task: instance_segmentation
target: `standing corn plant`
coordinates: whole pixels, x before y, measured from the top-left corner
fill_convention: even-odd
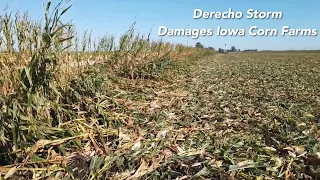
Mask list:
[[[3,28],[3,32],[5,39],[6,46],[7,50],[8,53],[12,53],[14,51],[13,49],[14,43],[12,32],[13,34],[13,24],[11,20],[11,16],[12,14],[11,12],[8,14],[6,13],[3,18],[3,20],[2,18],[4,26]]]
[[[60,48],[62,44],[74,37],[72,36],[63,37],[63,32],[67,31],[71,24],[62,24],[61,19],[62,15],[66,13],[71,7],[71,5],[60,12],[60,7],[64,1],[62,0],[56,6],[50,14],[52,2],[50,0],[47,4],[45,10],[45,22],[44,27],[42,31],[42,38],[40,44],[40,48],[34,51],[30,62],[26,68],[22,71],[21,76],[21,81],[24,89],[31,93],[36,93],[34,92],[41,91],[45,94],[49,89],[50,83],[57,68],[59,58],[58,53],[69,47]],[[58,52],[55,51],[58,50]]]

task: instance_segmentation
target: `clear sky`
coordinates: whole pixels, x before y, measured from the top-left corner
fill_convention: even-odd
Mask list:
[[[320,14],[320,0],[248,0],[244,1],[234,0],[223,1],[211,0],[188,1],[184,0],[134,0],[71,0],[73,6],[65,19],[72,19],[80,33],[86,29],[92,30],[94,35],[98,36],[106,33],[118,36],[126,31],[131,24],[136,21],[138,30],[147,34],[152,27],[152,39],[158,40],[158,26],[164,26],[171,28],[189,28],[193,28],[206,29],[210,28],[216,30],[217,25],[226,28],[243,28],[247,30],[254,25],[259,26],[259,28],[275,28],[281,30],[282,26],[291,26],[291,28],[303,28],[318,29],[318,36],[314,37],[284,37],[280,35],[273,37],[252,37],[248,34],[244,37],[217,37],[215,34],[210,37],[201,37],[195,40],[187,37],[162,37],[165,41],[193,45],[198,41],[207,46],[211,46],[215,48],[223,48],[225,44],[241,49],[262,49],[283,50],[312,49],[320,49],[320,26],[319,22]],[[205,11],[226,11],[231,8],[235,11],[241,11],[246,17],[246,11],[251,8],[260,11],[279,11],[283,12],[283,19],[272,19],[258,20],[242,18],[243,19],[193,19],[193,12],[196,8]],[[20,9],[20,11],[28,10],[33,18],[40,18],[43,14],[42,4],[46,0],[0,0],[0,8],[4,9],[7,3],[11,11],[16,11]]]

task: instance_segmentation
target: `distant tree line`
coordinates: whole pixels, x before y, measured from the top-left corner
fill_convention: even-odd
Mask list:
[[[219,53],[230,52],[240,52],[240,49],[238,49],[234,46],[232,46],[231,49],[228,49],[226,50],[222,48],[219,48],[218,51]],[[204,45],[203,45],[199,42],[197,42],[195,46],[197,48],[204,48],[214,50],[216,49],[212,47],[204,47]],[[245,50],[242,51],[249,52],[258,51],[258,49],[247,49]]]
[[[207,47],[207,49],[214,50],[216,49],[212,47]]]
[[[197,42],[195,46],[197,48],[204,48],[204,46],[199,42]]]
[[[219,48],[218,52],[220,53],[229,52],[240,52],[240,49],[236,49],[236,47],[234,46],[232,46],[231,49],[223,50],[225,49]]]
[[[216,50],[214,48],[209,46],[210,47],[204,47],[204,45],[203,45],[199,42],[197,42],[195,46],[197,48],[207,48],[205,49]]]

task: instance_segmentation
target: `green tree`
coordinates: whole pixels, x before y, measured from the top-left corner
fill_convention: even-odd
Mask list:
[[[197,48],[204,48],[204,46],[199,42],[197,42],[195,46]]]
[[[233,52],[237,51],[236,47],[234,46],[231,47],[231,52]]]

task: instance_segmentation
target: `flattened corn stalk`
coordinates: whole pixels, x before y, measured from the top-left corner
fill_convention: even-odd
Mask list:
[[[201,54],[205,52],[198,49],[167,43],[150,41],[150,33],[146,36],[135,32],[135,22],[117,43],[115,37],[107,34],[100,38],[93,40],[91,31],[86,31],[81,35],[71,23],[63,23],[60,18],[70,9],[71,5],[63,9],[59,9],[65,1],[60,1],[53,9],[51,0],[44,7],[44,19],[39,21],[33,21],[26,11],[21,17],[19,12],[13,17],[11,12],[6,12],[0,16],[0,47],[2,51],[0,55],[0,91],[0,157],[4,166],[0,168],[9,177],[16,173],[25,177],[36,176],[40,172],[48,172],[44,177],[55,176],[74,177],[74,173],[68,171],[67,166],[61,159],[77,157],[83,147],[107,154],[111,151],[107,146],[107,139],[117,139],[129,147],[132,143],[126,143],[119,126],[126,124],[132,126],[132,117],[125,114],[127,110],[122,103],[116,102],[111,96],[110,92],[114,93],[118,89],[110,88],[107,76],[119,78],[119,74],[126,78],[134,79],[139,77],[138,71],[142,69],[151,74],[154,69],[148,69],[151,63],[154,68],[160,61],[167,60],[174,61],[186,57],[185,54]],[[103,65],[96,69],[83,65],[83,61],[92,61]],[[100,176],[107,171],[107,166],[113,166],[110,159],[110,164],[100,170],[101,174],[97,175],[91,172],[91,177]],[[93,162],[95,168],[100,165]],[[121,151],[128,150],[124,146]],[[102,159],[96,157],[100,163]]]

